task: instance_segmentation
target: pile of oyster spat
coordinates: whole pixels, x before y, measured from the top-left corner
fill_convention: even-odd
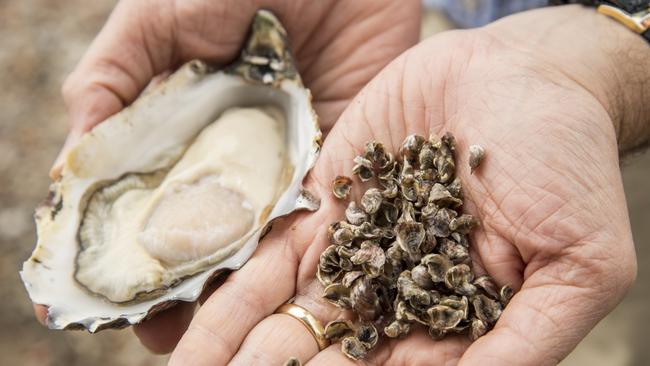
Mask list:
[[[364,153],[354,158],[353,172],[363,183],[375,179],[376,186],[366,190],[357,202],[351,199],[345,212],[345,220],[334,223],[328,229],[330,244],[320,256],[317,277],[324,286],[324,298],[339,307],[352,310],[359,320],[355,323],[343,319],[330,322],[325,329],[326,337],[332,341],[341,340],[343,354],[354,359],[362,359],[375,345],[382,334],[390,338],[405,337],[415,325],[426,327],[433,338],[438,339],[448,334],[467,333],[472,341],[486,333],[496,322],[513,293],[509,286],[498,287],[489,276],[476,276],[473,271],[469,250],[469,232],[480,224],[475,217],[463,213],[463,196],[460,179],[456,176],[455,139],[448,133],[440,138],[434,134],[427,139],[417,135],[407,136],[397,156],[386,151],[381,143],[373,141],[366,144]],[[345,200],[351,192],[352,179],[340,176],[333,181],[333,195]],[[470,150],[471,170],[477,168],[485,153],[481,146],[475,145]]]
[[[48,327],[58,329],[86,329],[92,332],[135,324],[180,301],[195,301],[210,281],[224,271],[238,269],[249,259],[275,219],[300,209],[317,210],[318,200],[303,189],[302,182],[316,161],[320,148],[321,134],[309,91],[303,85],[290,53],[286,31],[269,11],[258,11],[252,21],[250,36],[239,59],[223,69],[215,69],[201,61],[193,61],[181,67],[163,82],[145,92],[127,108],[98,125],[67,153],[60,178],[51,185],[49,197],[35,213],[39,241],[30,258],[24,263],[21,276],[33,302],[48,306]]]

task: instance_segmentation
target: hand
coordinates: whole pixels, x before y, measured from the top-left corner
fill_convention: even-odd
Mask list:
[[[169,0],[161,1],[143,0],[119,2],[103,29],[80,62],[64,83],[63,94],[70,117],[70,133],[60,156],[76,143],[81,135],[103,120],[130,104],[156,75],[164,74],[186,61],[199,58],[223,65],[235,58],[247,33],[254,12],[259,8],[271,9],[281,19],[289,34],[300,71],[306,85],[314,94],[314,106],[319,115],[323,131],[327,132],[352,97],[386,64],[417,41],[420,21],[419,2],[414,0],[399,3],[390,1],[356,2],[320,1],[316,3],[308,1],[257,0],[251,1],[227,0],[218,1],[192,0],[179,1]],[[159,317],[137,332],[147,346],[158,352],[169,352],[180,336],[191,316],[193,307],[185,304]],[[36,304],[35,309],[37,318],[44,323],[47,316],[47,308]],[[50,174],[54,180],[60,175],[61,162],[59,157]],[[161,333],[156,323],[166,329]]]
[[[345,203],[332,198],[329,185],[337,174],[350,174],[353,157],[361,152],[366,141],[373,139],[383,142],[394,153],[406,135],[451,132],[458,138],[459,174],[464,184],[467,211],[479,217],[483,225],[472,235],[475,264],[493,276],[499,284],[510,284],[518,290],[493,330],[471,345],[463,336],[433,342],[424,332],[415,332],[404,340],[387,340],[369,355],[368,365],[394,365],[443,364],[552,365],[564,358],[598,321],[618,303],[635,278],[636,262],[618,164],[617,131],[623,148],[640,139],[642,134],[622,133],[639,124],[648,107],[633,97],[649,92],[650,83],[624,67],[614,50],[622,43],[628,45],[624,57],[648,51],[642,39],[590,9],[562,7],[519,14],[482,29],[441,34],[408,51],[379,74],[348,107],[325,141],[321,157],[305,185],[322,199],[320,211],[290,216],[274,227],[251,260],[216,290],[198,311],[171,358],[171,365],[280,364],[293,355],[309,365],[352,365],[335,344],[318,354],[315,341],[298,320],[272,311],[292,297],[324,323],[343,315],[340,310],[321,300],[322,287],[314,277],[319,255],[327,245],[326,226],[342,217]],[[486,147],[487,157],[475,175],[469,174],[467,150],[472,142]],[[618,80],[633,82],[640,89],[622,92]],[[623,110],[628,117],[623,127],[620,117]],[[352,195],[359,197],[358,185]]]
[[[370,79],[390,61],[416,42],[419,34],[420,10],[418,1],[395,2],[387,0],[364,2],[326,0],[315,2],[308,1],[260,0],[245,1],[235,0],[210,1],[206,0],[142,0],[119,2],[106,24],[76,68],[65,81],[62,91],[70,119],[70,133],[60,157],[86,132],[98,123],[130,104],[155,76],[168,72],[186,61],[199,58],[220,65],[225,64],[237,57],[255,10],[262,8],[272,10],[287,28],[301,74],[307,87],[311,89],[324,133],[329,130],[349,101]],[[60,175],[61,162],[59,157],[50,174],[53,179]]]

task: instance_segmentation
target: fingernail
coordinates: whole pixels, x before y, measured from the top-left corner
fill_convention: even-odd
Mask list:
[[[69,151],[73,146],[77,144],[81,136],[81,133],[75,130],[71,130],[68,135],[65,142],[54,163],[50,170],[49,175],[52,180],[56,180],[60,178],[62,168],[66,157]]]

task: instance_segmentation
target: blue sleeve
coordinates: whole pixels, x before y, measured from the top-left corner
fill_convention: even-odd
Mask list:
[[[423,0],[424,5],[429,8],[436,8],[442,10],[448,14],[449,18],[459,26],[465,28],[481,26],[502,17],[510,14],[544,6],[548,3],[548,0]]]

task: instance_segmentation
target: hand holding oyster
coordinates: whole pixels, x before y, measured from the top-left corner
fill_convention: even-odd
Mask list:
[[[271,12],[259,11],[253,22],[250,38],[240,60],[223,70],[214,70],[205,63],[194,61],[182,67],[164,82],[144,94],[130,106],[97,126],[67,153],[60,179],[53,183],[46,203],[37,210],[38,242],[33,254],[24,265],[21,274],[33,302],[49,306],[48,326],[57,329],[84,328],[92,332],[106,328],[134,324],[179,301],[195,301],[210,280],[222,271],[241,267],[252,254],[273,220],[299,209],[316,209],[319,203],[302,188],[302,181],[315,162],[320,146],[320,132],[309,92],[303,85],[296,71],[288,46],[285,31]]]

